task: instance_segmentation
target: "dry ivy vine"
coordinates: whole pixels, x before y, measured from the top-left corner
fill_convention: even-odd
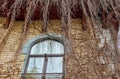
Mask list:
[[[5,41],[9,35],[12,29],[13,23],[14,22],[16,17],[20,14],[20,8],[25,5],[26,14],[23,29],[23,35],[21,35],[21,39],[23,39],[24,38],[27,31],[32,20],[33,15],[35,11],[36,7],[41,7],[40,14],[42,14],[43,20],[43,27],[41,28],[43,32],[47,31],[47,29],[49,21],[49,14],[50,6],[55,5],[59,8],[57,8],[58,13],[61,18],[61,22],[62,24],[60,28],[63,30],[68,37],[71,37],[70,33],[71,29],[72,10],[71,9],[75,10],[78,6],[83,11],[81,11],[84,16],[85,23],[83,23],[83,25],[85,27],[89,27],[93,36],[94,40],[96,40],[94,29],[94,26],[97,26],[97,21],[98,23],[101,19],[101,23],[104,28],[108,27],[111,32],[112,38],[114,38],[118,37],[118,39],[120,38],[120,33],[119,35],[120,29],[118,30],[120,19],[120,0],[15,0],[14,4],[13,4],[9,10],[8,14],[7,12],[8,17],[10,17],[10,22],[8,25],[8,31],[4,37],[3,38],[4,43],[1,43],[0,47],[1,46],[5,43]],[[119,79],[120,72],[118,66],[120,54],[120,52],[117,48],[116,41],[119,43],[120,40],[113,39],[114,44],[116,48],[115,51],[116,49],[116,71],[115,71],[116,73],[112,75],[112,78],[115,79]],[[103,79],[104,77],[104,73],[101,73],[102,70],[98,67],[101,67],[101,65],[97,63],[93,63],[96,68],[95,67],[96,74],[100,77],[98,78]],[[8,2],[9,1],[5,0],[3,5],[2,6],[4,11],[6,8],[6,4],[7,6]],[[114,35],[114,30],[117,26],[118,34],[117,33],[115,37]],[[104,49],[106,52],[107,50],[107,46],[105,42]],[[91,20],[92,26],[89,26],[89,23]],[[80,68],[81,74],[84,74],[81,69],[83,68]],[[18,53],[20,48],[19,46],[17,53]],[[87,76],[84,76],[85,79],[87,79]],[[24,41],[21,41],[20,45],[20,46],[22,45],[21,43]],[[75,60],[79,61],[78,59]],[[79,63],[78,66],[80,66]],[[97,67],[98,69],[98,70],[96,69]],[[86,25],[84,25],[85,24],[86,22]],[[75,57],[74,54],[73,56]],[[93,47],[92,49],[94,49]],[[112,27],[113,26],[115,27]]]

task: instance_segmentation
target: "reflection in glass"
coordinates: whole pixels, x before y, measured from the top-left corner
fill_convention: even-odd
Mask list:
[[[51,40],[48,40],[41,42],[34,45],[31,50],[31,54],[64,54],[64,46],[60,43],[56,41]]]
[[[63,72],[62,67],[63,69],[63,57],[50,57],[49,59],[48,57],[48,62],[47,69],[46,73],[62,73]]]
[[[28,66],[27,73],[42,73],[43,67],[44,58],[30,58],[29,61]]]

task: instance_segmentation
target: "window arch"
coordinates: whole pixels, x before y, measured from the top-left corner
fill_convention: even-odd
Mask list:
[[[48,78],[57,79],[63,79],[63,78],[65,74],[65,53],[67,53],[71,51],[71,49],[70,45],[66,39],[66,38],[63,37],[59,35],[51,34],[43,34],[45,35],[38,36],[34,38],[33,39],[28,41],[29,42],[25,44],[23,48],[23,52],[26,53],[27,53],[27,55],[24,66],[22,73],[22,77],[23,79],[25,78],[29,79],[29,77],[32,77],[32,79],[50,79]]]

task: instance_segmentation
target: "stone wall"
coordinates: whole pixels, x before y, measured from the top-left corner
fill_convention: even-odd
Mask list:
[[[99,46],[103,43],[101,40],[100,35],[98,35],[98,37],[96,41],[95,41],[91,31],[89,26],[86,31],[83,31],[81,27],[81,21],[78,19],[73,19],[71,25],[71,29],[69,32],[70,35],[69,40],[70,41],[74,51],[66,55],[66,79],[103,79],[103,76],[101,75],[104,75],[104,79],[112,79],[109,69],[108,64],[105,64],[103,63],[107,61],[102,60],[100,61],[101,57],[103,57],[103,52]],[[21,44],[20,40],[21,38],[23,22],[22,21],[18,21],[16,22],[15,22],[14,26],[4,46],[2,46],[2,49],[0,53],[0,79],[20,79],[20,76],[22,68],[23,63],[25,59],[26,55],[18,51],[18,49],[20,49],[19,45]],[[25,40],[21,41],[25,43],[28,40],[38,35],[43,34],[41,30],[42,22],[43,21],[33,21],[31,24],[27,34]],[[51,20],[48,26],[47,33],[51,33],[60,34],[65,36],[65,34],[61,29],[61,24],[59,20]],[[2,42],[1,39],[5,34],[6,33],[6,29],[3,28],[5,22],[5,18],[0,18],[0,42]],[[97,34],[97,27],[96,29],[95,28]],[[107,34],[110,35],[110,33]],[[113,46],[113,43],[112,44]],[[101,62],[102,61],[102,64]],[[114,69],[114,66],[113,67]]]

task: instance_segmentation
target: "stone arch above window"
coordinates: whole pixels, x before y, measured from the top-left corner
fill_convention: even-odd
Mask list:
[[[48,33],[46,34],[42,34],[35,37],[27,41],[24,45],[22,49],[22,53],[25,54],[29,53],[31,48],[32,48],[32,46],[42,41],[47,40],[54,40],[59,42],[63,44],[65,48],[65,53],[73,52],[72,51],[72,46],[71,46],[69,41],[68,40],[68,39],[63,36],[62,36],[58,34]]]

